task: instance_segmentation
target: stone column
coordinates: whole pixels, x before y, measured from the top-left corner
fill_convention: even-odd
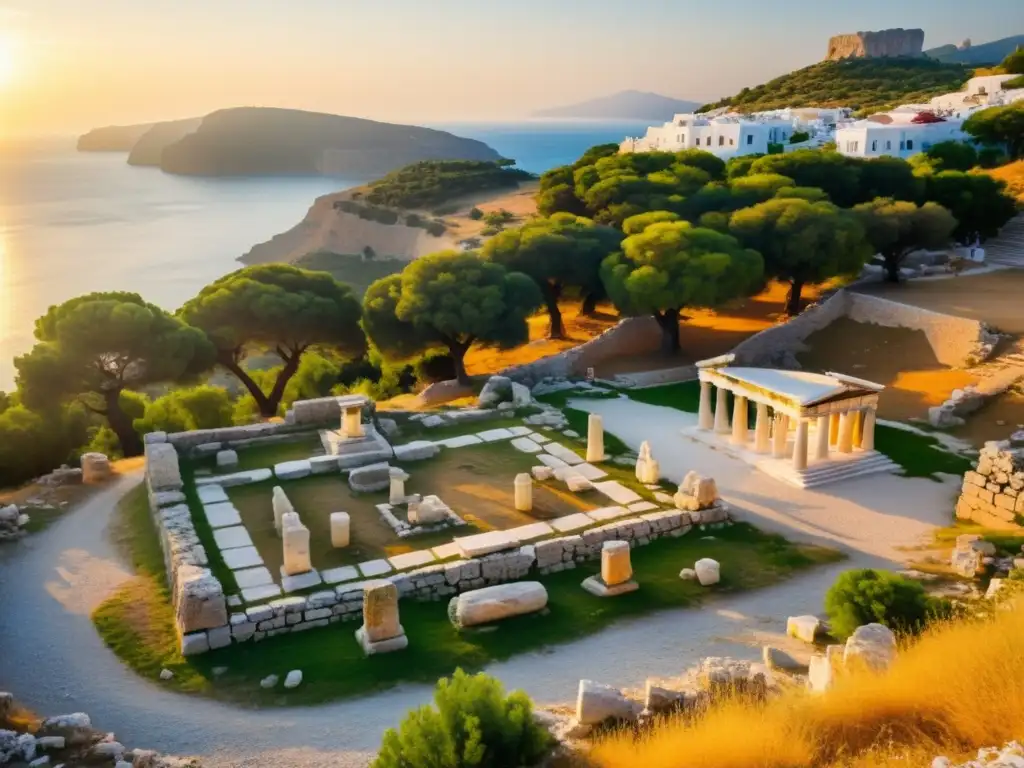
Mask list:
[[[356,633],[356,638],[367,655],[400,650],[407,647],[408,641],[403,628],[399,621],[398,594],[396,586],[388,581],[378,581],[364,584],[363,609],[363,624]]]
[[[362,422],[362,407],[349,407],[344,409],[342,417],[341,431],[344,437],[349,438],[359,438],[364,436],[364,432]]]
[[[871,451],[875,449],[874,442],[876,415],[875,409],[869,407],[864,414],[864,422],[862,428],[862,433],[861,448],[865,451]]]
[[[698,428],[704,431],[710,431],[714,426],[714,417],[712,409],[712,384],[707,381],[700,381],[700,398]]]
[[[282,519],[283,559],[282,575],[293,576],[306,573],[312,570],[309,545],[310,534],[309,529],[303,525],[297,513],[291,512],[284,515]]]
[[[600,577],[590,577],[583,582],[581,586],[590,593],[600,597],[613,596],[634,591],[638,588],[638,584],[632,580],[632,570],[630,556],[630,546],[628,541],[615,540],[604,542],[601,553],[601,572]]]
[[[755,450],[759,453],[768,453],[770,450],[770,423],[767,404],[763,403],[757,403],[756,410],[755,441]]]
[[[862,420],[863,412],[859,410],[852,412],[853,425],[852,436],[852,444],[854,448],[860,448],[862,443],[863,434],[862,427]]]
[[[514,506],[517,511],[526,512],[531,512],[533,507],[532,490],[532,478],[530,474],[526,473],[521,473],[516,476],[514,480]]]
[[[409,479],[409,475],[403,469],[396,467],[389,468],[390,489],[389,494],[389,504],[396,505],[406,502],[405,482]]]
[[[734,407],[732,429],[732,443],[739,446],[745,446],[748,441],[748,413],[747,398],[742,396],[736,395],[734,398]]]
[[[837,445],[839,436],[840,426],[840,413],[830,413],[829,432],[829,445],[833,446]]]
[[[847,411],[840,414],[840,424],[838,444],[838,452],[847,454],[852,452],[853,438],[853,419],[855,412],[851,411]]]
[[[728,408],[728,390],[720,385],[717,391],[714,421],[714,429],[717,434],[727,434],[730,430]]]
[[[796,432],[796,436],[793,457],[793,467],[797,470],[805,470],[807,466],[808,430],[808,422],[803,419],[798,421]]]
[[[586,462],[600,462],[605,460],[604,442],[603,435],[603,421],[601,416],[596,414],[589,414],[588,419],[587,448],[586,457]]]
[[[776,413],[774,423],[772,441],[772,455],[776,458],[784,458],[787,452],[789,416],[782,413]]]
[[[820,460],[827,460],[829,451],[830,420],[828,415],[818,417],[816,425],[815,459]]]
[[[329,516],[332,546],[335,548],[342,548],[347,547],[350,543],[350,516],[344,512],[336,512]]]

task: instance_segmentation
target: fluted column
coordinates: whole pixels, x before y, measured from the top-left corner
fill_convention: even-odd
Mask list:
[[[862,429],[862,435],[861,448],[866,451],[874,450],[876,413],[875,409],[869,407],[864,414],[864,421]]]
[[[755,441],[755,451],[759,453],[768,453],[770,450],[770,423],[767,404],[763,403],[757,403],[756,408]]]
[[[699,429],[706,431],[713,429],[714,425],[714,416],[712,406],[712,386],[711,382],[705,381],[700,381],[700,394],[699,417],[698,425]]]
[[[808,421],[801,419],[797,424],[793,457],[793,467],[797,470],[805,470],[807,466],[808,430]]]
[[[786,457],[788,436],[788,425],[789,419],[788,415],[781,413],[776,413],[773,426],[772,447],[772,455],[776,458],[782,458]]]
[[[840,423],[838,445],[839,452],[848,454],[852,452],[853,440],[853,424],[855,412],[851,411],[847,411],[840,414]]]
[[[829,452],[829,432],[830,434],[829,416],[819,416],[816,423],[815,459],[820,460],[827,460]]]
[[[734,395],[734,407],[732,427],[732,443],[739,446],[745,446],[748,441],[748,413],[747,398],[739,395]]]
[[[718,385],[714,421],[714,429],[717,434],[728,434],[730,430],[728,407],[728,389]]]

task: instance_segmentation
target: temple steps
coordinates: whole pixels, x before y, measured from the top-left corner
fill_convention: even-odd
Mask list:
[[[768,460],[757,463],[758,468],[766,473],[778,479],[801,488],[811,488],[866,475],[885,472],[901,472],[901,467],[883,454],[875,451],[855,459],[816,462],[804,470],[795,470],[790,461]]]

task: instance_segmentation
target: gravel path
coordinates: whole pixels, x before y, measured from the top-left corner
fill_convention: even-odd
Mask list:
[[[357,700],[313,707],[255,711],[172,693],[131,673],[102,645],[89,620],[89,611],[128,576],[105,532],[118,498],[140,479],[138,475],[125,477],[36,536],[0,550],[0,689],[8,689],[39,712],[88,711],[98,727],[113,730],[126,743],[171,753],[207,755],[218,768],[289,765],[297,768],[366,766],[384,729],[397,723],[406,710],[430,700],[429,686],[407,686]],[[542,704],[571,700],[580,677],[593,677],[621,687],[641,686],[646,676],[674,676],[705,655],[757,656],[760,643],[783,632],[786,615],[819,611],[822,594],[838,573],[852,565],[884,564],[896,544],[912,543],[934,523],[920,509],[942,510],[952,492],[948,484],[886,478],[831,488],[829,494],[794,491],[732,460],[682,442],[678,434],[690,416],[671,410],[619,400],[578,402],[605,415],[606,428],[635,447],[648,438],[666,476],[678,481],[690,467],[716,476],[725,497],[758,524],[798,538],[823,540],[850,550],[852,561],[818,569],[775,587],[709,602],[703,609],[669,611],[616,626],[576,643],[518,657],[488,668],[510,687],[522,688]],[[869,509],[863,495],[884,496],[885,510]],[[878,552],[875,536],[887,543]]]

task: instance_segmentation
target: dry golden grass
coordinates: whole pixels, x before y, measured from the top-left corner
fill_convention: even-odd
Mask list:
[[[935,754],[961,757],[981,747],[998,745],[1020,736],[1024,721],[1024,607],[991,618],[943,625],[931,630],[901,654],[887,674],[876,676],[868,674],[841,679],[834,689],[819,696],[793,690],[764,707],[739,702],[725,705],[697,723],[669,721],[638,741],[629,733],[616,734],[595,747],[592,756],[598,768],[777,768],[826,767],[873,768],[892,765],[927,765]]]

